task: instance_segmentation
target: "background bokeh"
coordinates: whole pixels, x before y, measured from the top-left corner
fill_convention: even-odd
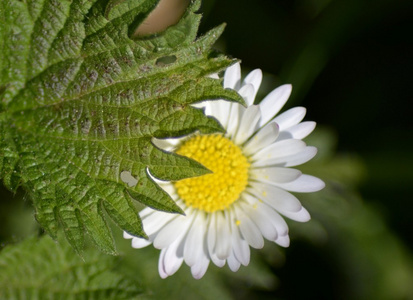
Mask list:
[[[305,141],[320,148],[316,160],[305,165],[301,170],[324,179],[327,185],[322,192],[298,196],[312,214],[312,221],[304,224],[290,223],[292,242],[288,249],[281,249],[268,242],[262,250],[252,252],[251,265],[235,273],[212,266],[205,277],[199,281],[192,280],[187,267],[183,267],[176,275],[166,280],[159,279],[157,268],[158,251],[151,249],[135,250],[130,248],[129,241],[118,240],[119,250],[123,254],[119,260],[118,269],[141,281],[155,298],[184,299],[332,299],[413,299],[413,220],[412,181],[413,153],[411,111],[413,56],[413,1],[407,0],[204,0],[202,10],[204,16],[201,26],[201,33],[224,22],[228,24],[223,35],[216,45],[217,49],[241,60],[244,72],[260,67],[266,75],[259,94],[264,95],[280,84],[293,83],[292,97],[285,108],[300,105],[307,107],[306,119],[318,121],[318,129]],[[19,241],[28,236],[41,232],[34,221],[32,208],[23,190],[14,195],[0,187],[0,241],[2,246]],[[122,235],[115,227],[115,235]]]
[[[304,105],[307,109],[307,120],[317,120],[320,130],[316,134],[328,132],[335,160],[340,166],[331,167],[328,171],[330,175],[324,178],[328,185],[326,191],[322,192],[320,198],[325,197],[343,167],[348,167],[349,182],[341,181],[339,194],[346,205],[366,207],[380,225],[372,220],[355,220],[360,215],[351,212],[329,223],[321,222],[327,232],[325,243],[296,242],[285,252],[286,262],[280,270],[274,270],[280,281],[280,287],[273,295],[288,298],[304,298],[309,295],[331,298],[340,298],[345,295],[366,298],[374,297],[380,283],[374,279],[381,272],[393,272],[389,277],[398,278],[398,274],[388,263],[394,253],[374,249],[387,247],[390,239],[396,239],[409,257],[403,264],[411,264],[411,252],[413,245],[412,195],[413,191],[413,155],[411,98],[413,93],[412,77],[413,63],[413,2],[398,0],[259,0],[255,1],[241,0],[211,1],[204,1],[206,13],[202,26],[203,30],[225,21],[227,26],[220,44],[224,52],[241,59],[243,67],[258,68],[273,75],[269,88],[284,83],[293,83],[293,95],[287,106]],[[363,231],[371,231],[370,239],[357,245],[350,238],[343,236],[335,236],[342,226],[355,221],[361,224],[354,224],[354,232],[348,233],[362,238]],[[393,294],[393,300],[409,296]],[[307,206],[314,211],[312,200],[308,200]],[[324,200],[335,206],[327,196]],[[374,238],[374,231],[381,231]],[[353,197],[358,198],[355,205]]]

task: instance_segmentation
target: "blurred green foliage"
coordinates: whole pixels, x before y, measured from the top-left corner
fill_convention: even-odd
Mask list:
[[[0,253],[0,299],[98,299],[109,299],[118,300],[136,299],[144,292],[139,283],[134,277],[128,278],[123,274],[116,271],[116,259],[112,256],[105,255],[98,251],[91,249],[83,253],[83,257],[78,256],[62,237],[59,242],[53,241],[49,236],[45,235],[41,238],[29,237],[19,244],[6,246]]]

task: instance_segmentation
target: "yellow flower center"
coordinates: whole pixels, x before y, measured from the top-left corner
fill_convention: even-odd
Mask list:
[[[235,145],[232,141],[220,134],[213,134],[211,135],[198,135],[191,138],[182,144],[176,152],[181,155],[194,159],[213,172],[212,173],[197,177],[182,180],[175,183],[175,187],[179,196],[185,201],[186,205],[208,212],[212,212],[225,209],[239,198],[239,196],[248,184],[248,172],[250,164],[239,147]]]

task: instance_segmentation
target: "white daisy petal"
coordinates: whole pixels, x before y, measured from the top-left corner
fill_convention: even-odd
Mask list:
[[[274,117],[280,110],[284,105],[288,99],[290,95],[292,90],[292,86],[288,84],[279,87],[274,90],[263,99],[259,106],[260,106],[262,117],[260,121],[260,128],[264,125]]]
[[[183,139],[184,138],[174,138],[162,139],[152,138],[152,144],[161,149],[168,151],[172,151]]]
[[[294,169],[278,167],[264,167],[260,168],[250,169],[250,178],[259,181],[272,184],[275,183],[285,183],[294,181],[302,175],[301,171]]]
[[[206,112],[207,110],[211,111],[211,103],[215,101],[204,101],[197,103],[191,105],[197,108],[203,109],[205,114],[208,115]]]
[[[182,238],[179,238],[173,242],[167,249],[166,247],[166,251],[164,255],[164,262],[163,264],[165,273],[169,276],[173,275],[180,267],[182,264],[184,260],[182,256],[178,256],[177,252],[180,245],[182,241]]]
[[[324,188],[324,183],[318,178],[303,174],[298,170],[287,168],[307,162],[317,153],[316,148],[307,145],[302,140],[315,129],[315,122],[301,122],[307,111],[302,107],[296,107],[276,116],[287,100],[291,92],[291,85],[284,85],[274,90],[257,106],[252,105],[262,80],[262,70],[254,70],[241,82],[240,64],[234,64],[225,71],[223,87],[237,91],[245,100],[247,108],[239,104],[220,100],[200,102],[192,106],[204,110],[206,115],[216,118],[226,130],[225,134],[202,134],[198,132],[182,138],[161,140],[153,139],[153,144],[162,150],[173,151],[197,161],[212,171],[213,173],[176,182],[167,182],[158,180],[147,170],[148,175],[184,210],[185,216],[156,211],[150,208],[144,209],[140,214],[144,228],[148,235],[148,241],[124,232],[124,238],[131,239],[132,247],[137,248],[146,247],[152,243],[155,248],[161,249],[158,267],[159,273],[162,278],[173,275],[184,262],[189,266],[193,277],[199,279],[205,274],[211,261],[220,268],[226,264],[234,273],[243,265],[248,265],[250,261],[250,247],[261,248],[264,244],[264,238],[283,247],[288,247],[290,243],[288,227],[284,217],[300,222],[310,221],[310,215],[297,198],[289,192],[313,192]]]
[[[256,106],[249,106],[245,111],[241,119],[237,134],[235,135],[233,139],[236,144],[241,144],[245,142],[255,131],[256,130],[256,126],[260,118],[260,111],[258,107]]]
[[[237,218],[238,218],[237,222],[242,236],[248,243],[251,247],[258,249],[262,248],[264,245],[264,241],[262,236],[257,226],[251,220],[238,206],[235,206],[235,213]]]
[[[217,102],[220,101],[224,101],[222,100],[216,100],[214,101],[206,102],[204,106],[205,109],[204,114],[208,116],[212,116],[216,115],[216,111],[214,114],[214,110],[215,110],[217,106]]]
[[[230,255],[231,245],[231,240],[228,238],[230,235],[229,221],[225,218],[223,213],[219,212],[216,213],[217,227],[217,236],[215,248],[215,252],[218,258],[221,259],[225,259]]]
[[[232,103],[228,121],[226,124],[221,124],[226,128],[227,134],[231,137],[235,137],[239,129],[240,125],[242,125],[245,120],[245,116],[246,108],[236,103]],[[253,85],[249,84],[242,87],[238,92],[242,96],[246,102],[248,102],[248,98],[253,96],[254,90]],[[257,120],[255,123],[259,122]]]
[[[241,264],[240,263],[235,256],[233,252],[228,258],[227,261],[228,261],[228,265],[231,271],[235,272],[239,269]]]
[[[228,67],[225,73],[224,78],[224,88],[228,88],[236,90],[239,90],[240,86],[241,74],[240,63],[236,63],[229,67]]]
[[[201,212],[194,216],[194,221],[188,233],[184,247],[184,260],[188,266],[193,266],[201,258],[203,250],[204,244],[203,244],[205,236],[206,228],[205,215]]]
[[[271,164],[276,165],[287,167],[291,167],[303,164],[310,160],[315,156],[317,152],[317,148],[311,146],[307,146],[304,150],[289,156],[277,159],[272,161]]]
[[[168,222],[177,217],[179,217],[177,215],[169,214],[162,212],[160,212],[154,211],[154,213],[142,218],[143,224],[145,231],[149,236],[155,233],[161,229],[161,228],[165,227]]]
[[[307,210],[303,207],[297,212],[293,212],[289,211],[282,212],[283,215],[292,220],[299,222],[306,222],[310,220],[311,218],[311,217]]]
[[[172,255],[170,256],[165,255],[164,260],[165,267],[164,268],[166,275],[167,273],[169,277],[170,276],[176,273],[181,266],[183,262],[184,261],[182,257],[177,257]]]
[[[261,209],[260,210],[263,214],[267,215],[267,217],[271,222],[276,229],[278,234],[277,237],[282,236],[288,235],[288,226],[284,218],[269,206],[268,205],[264,203],[259,203],[257,209]]]
[[[253,85],[251,84],[245,84],[240,88],[238,92],[243,98],[248,106],[249,108],[250,104],[247,103],[251,103],[254,101],[255,95],[256,93]]]
[[[254,70],[248,74],[244,80],[244,84],[252,84],[254,88],[254,93],[251,101],[248,100],[247,105],[250,106],[254,104],[254,100],[255,98],[262,81],[262,72],[260,69],[256,69]]]
[[[286,130],[287,129],[293,126],[298,124],[304,117],[306,113],[306,109],[303,107],[294,107],[284,112],[280,115],[275,118],[274,117],[274,122],[276,122],[279,126],[280,131]]]
[[[315,192],[320,190],[324,188],[325,187],[325,183],[323,181],[316,177],[309,175],[303,174],[295,180],[290,182],[280,183],[277,182],[275,185],[285,190],[295,192]]]
[[[283,157],[292,156],[290,155],[295,154],[305,149],[306,145],[303,141],[299,140],[292,139],[288,139],[274,143],[262,149],[251,156],[251,158],[254,162],[256,161],[260,166],[265,165],[270,165],[265,162],[274,159],[279,159]],[[254,166],[256,166],[255,162]]]
[[[234,253],[239,262],[243,265],[246,266],[249,264],[250,260],[250,250],[248,242],[240,238],[237,242],[239,243],[239,248],[234,248]]]
[[[214,252],[217,234],[216,215],[217,214],[209,214],[208,217],[208,223],[207,242],[207,246],[208,252],[211,256]]]
[[[165,270],[165,254],[167,249],[166,248],[161,250],[160,256],[158,264],[158,271],[160,275],[160,277],[164,279],[168,277],[168,275]]]
[[[123,238],[126,239],[131,239],[135,237],[131,235],[125,231],[123,233]]]
[[[256,152],[257,148],[261,149],[266,147],[276,141],[279,133],[279,129],[278,125],[275,122],[271,122],[268,124],[255,134],[245,145],[243,149],[244,153],[247,155],[251,155]]]
[[[284,236],[280,236],[275,240],[275,244],[276,243],[281,246],[284,247],[289,247],[290,243],[290,240],[288,235]]]
[[[233,213],[234,212],[230,211],[231,216],[230,220],[232,221],[231,223],[231,227],[232,235],[231,235],[234,254],[238,261],[245,266],[249,265],[250,257],[250,249],[248,244],[245,240],[241,238],[241,236],[238,225],[236,225],[236,221],[234,218]]]
[[[213,263],[219,267],[221,267],[225,265],[225,259],[219,259],[217,256],[215,252],[215,247],[217,235],[217,230],[216,215],[218,214],[213,213],[209,214],[207,238],[207,244],[206,246],[209,256],[213,262]]]
[[[187,231],[195,215],[193,215],[186,217],[182,216],[178,216],[160,230],[154,239],[153,243],[154,247],[158,249],[162,249],[169,246],[180,234]]]
[[[261,232],[262,236],[268,240],[273,241],[277,238],[278,234],[276,229],[272,224],[270,220],[267,217],[262,211],[257,209],[257,207],[251,206],[242,205],[242,207],[244,211],[251,219],[259,229]]]
[[[206,109],[205,114],[209,116],[211,116],[215,118],[221,123],[224,128],[227,128],[228,123],[231,109],[232,105],[232,103],[227,101],[221,100],[217,100],[210,103],[210,110]]]
[[[212,253],[212,255],[210,255],[210,258],[213,263],[217,266],[221,268],[222,267],[225,265],[226,260],[224,259],[219,259],[215,253]]]
[[[132,240],[132,247],[138,249],[143,248],[151,244],[152,242],[143,238],[134,237]]]
[[[316,155],[317,151],[315,147],[308,146],[303,149],[299,149],[301,150],[296,152],[292,150],[290,155],[278,157],[268,158],[261,159],[253,162],[252,164],[252,168],[256,168],[268,166],[289,167],[296,166],[304,163],[310,160]]]
[[[219,259],[215,251],[215,247],[217,235],[217,225],[216,220],[217,222],[216,215],[218,214],[213,213],[209,214],[208,227],[206,246],[209,256],[213,262],[213,263],[219,267],[223,267],[225,264],[225,259]]]
[[[229,136],[233,136],[237,133],[238,127],[240,115],[242,115],[245,108],[240,105],[236,104],[232,104],[228,120],[228,122],[224,128],[226,128],[227,133]]]
[[[193,276],[195,279],[199,279],[203,277],[207,270],[209,265],[210,261],[204,254],[198,262],[197,260],[197,263],[191,267],[191,272]]]
[[[283,236],[288,234],[288,226],[285,220],[270,206],[261,200],[256,197],[251,195],[252,194],[244,193],[243,195],[243,199],[249,203],[249,205],[255,208],[261,212],[262,214],[266,215],[267,219],[271,221],[272,225],[276,228],[278,235],[282,235]]]
[[[148,207],[144,209],[139,213],[141,214],[139,214],[141,218],[145,218],[150,215],[157,212],[157,211],[152,209]]]
[[[316,123],[312,121],[306,121],[308,122],[303,122],[288,128],[279,133],[278,140],[291,139],[303,139],[309,135],[315,128],[316,127]]]
[[[261,199],[282,214],[287,211],[293,212],[297,212],[302,208],[300,201],[294,196],[292,194],[272,185],[261,183],[255,183],[252,184],[251,192],[259,199]]]

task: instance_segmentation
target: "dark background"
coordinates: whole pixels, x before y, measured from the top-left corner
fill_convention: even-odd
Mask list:
[[[403,241],[410,253],[413,248],[413,224],[411,215],[413,210],[413,170],[412,115],[411,103],[413,92],[412,76],[413,64],[413,1],[387,0],[348,0],[344,1],[326,0],[226,0],[218,1],[206,0],[203,7],[205,13],[201,28],[203,32],[223,22],[227,23],[226,30],[217,46],[226,53],[242,60],[243,69],[260,69],[275,76],[272,80],[272,88],[284,83],[293,83],[293,95],[287,106],[303,105],[308,108],[306,119],[316,120],[319,126],[333,128],[337,135],[337,153],[356,155],[362,160],[366,171],[358,188],[363,201],[375,208],[382,217],[392,233]],[[287,265],[273,271],[281,279],[281,286],[272,295],[284,298],[306,298],[310,296],[321,298],[342,298],[346,283],[343,272],[330,257],[329,248],[316,249],[307,243],[293,244],[287,252]],[[323,281],[325,285],[324,292],[318,288]]]
[[[316,120],[319,125],[327,125],[335,128],[339,137],[337,151],[359,153],[367,165],[368,175],[360,188],[366,200],[376,202],[382,206],[392,227],[413,246],[413,226],[411,215],[413,208],[413,185],[412,181],[413,153],[412,132],[413,64],[413,1],[367,0],[325,1],[262,0],[254,1],[242,0],[227,0],[223,1],[206,1],[207,14],[200,26],[203,32],[223,22],[228,23],[222,38],[226,54],[241,59],[243,68],[260,69],[276,76],[273,87],[283,83],[292,83],[294,88],[292,97],[287,106],[301,105],[308,108],[306,119]]]

